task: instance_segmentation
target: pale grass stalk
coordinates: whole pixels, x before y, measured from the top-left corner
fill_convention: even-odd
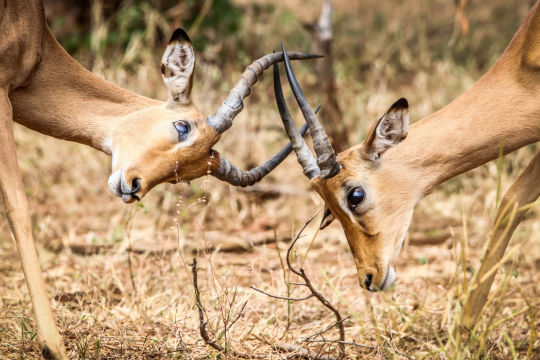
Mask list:
[[[328,274],[325,269],[322,268],[319,270],[326,282],[332,290],[338,299],[342,302],[346,302],[345,300],[338,289],[336,287],[332,281],[328,276]]]
[[[526,303],[528,307],[529,313],[529,334],[530,332],[529,340],[529,344],[527,352],[527,359],[531,359],[532,354],[534,346],[536,339],[536,328],[535,324],[536,314],[535,306],[531,303],[529,299],[525,294],[523,290],[520,285],[516,283],[514,286],[518,291]]]
[[[495,212],[499,207],[501,191],[501,179],[502,169],[503,159],[504,139],[501,139],[500,142],[499,150],[499,154],[497,160],[497,182],[496,193],[496,197]]]
[[[480,336],[480,345],[475,355],[475,358],[479,358],[485,350],[486,344],[489,337],[491,325],[494,321],[495,317],[499,312],[503,304],[505,296],[507,292],[510,278],[510,274],[505,274],[502,284],[501,292],[496,303],[495,308],[491,315],[488,319],[486,323],[486,329]]]
[[[131,233],[132,229],[133,219],[135,215],[136,207],[131,207],[127,217],[125,225],[126,229],[126,237],[128,245],[127,251],[128,257],[128,265],[130,281],[132,286],[132,291],[131,298],[134,304],[140,305],[140,301],[137,301],[138,295],[138,290],[135,281],[135,274],[133,268],[132,250]]]
[[[202,22],[208,13],[211,8],[213,1],[214,0],[204,0],[204,2],[200,11],[189,30],[189,33],[193,35],[192,36],[196,34]]]
[[[452,318],[451,328],[449,329],[449,333],[448,342],[453,348],[456,360],[460,360],[462,355],[461,340],[461,318],[463,309],[460,301],[458,300],[455,304],[454,310],[454,314]]]
[[[516,246],[506,253],[504,257],[496,264],[481,278],[479,283],[481,283],[485,281],[495,272],[508,260],[520,249],[519,245],[516,245]],[[474,284],[476,285],[471,288],[471,290],[474,290],[478,285]]]
[[[513,319],[518,316],[527,312],[530,311],[529,305],[519,310],[514,312],[510,315],[504,318],[494,322],[489,328],[490,333],[493,330],[508,321]]]
[[[432,325],[428,323],[428,327],[435,338],[439,346],[439,350],[438,348],[439,353],[443,353],[448,358],[452,358],[449,353],[447,346],[441,338],[438,333],[438,332],[433,329]]]
[[[375,334],[376,340],[378,347],[382,349],[384,347],[383,344],[384,341],[382,336],[381,335],[380,330],[378,326],[377,318],[375,315],[372,303],[370,298],[369,297],[367,302],[370,318]]]
[[[468,254],[468,246],[469,242],[468,237],[467,223],[468,223],[466,214],[462,212],[462,227],[463,229],[461,238],[460,236],[461,254],[461,264],[463,280],[462,283],[462,287],[463,293],[467,294],[468,292],[467,268]]]
[[[290,272],[286,271],[286,266],[284,261],[279,247],[279,243],[277,239],[277,234],[274,228],[274,234],[276,249],[277,254],[280,262],[280,266],[283,274],[283,281],[286,288],[287,293],[286,297],[291,297]],[[282,334],[279,338],[280,340],[284,338],[288,331],[292,322],[291,316],[293,301],[287,301],[287,324],[285,329]]]
[[[510,351],[512,355],[513,360],[517,360],[518,358],[516,353],[514,344],[513,342],[507,333],[508,332],[503,331],[502,334],[502,335],[505,339],[509,347]]]
[[[320,229],[317,225],[315,232],[312,237],[308,247],[305,252],[303,256],[302,261],[300,267],[303,267],[307,258],[308,255],[319,233]],[[320,210],[316,212],[320,212]]]

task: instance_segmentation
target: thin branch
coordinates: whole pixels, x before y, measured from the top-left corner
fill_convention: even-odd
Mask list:
[[[270,297],[284,300],[297,301],[301,301],[309,299],[309,298],[314,297],[314,294],[310,294],[304,297],[300,298],[294,298],[282,296],[274,295],[252,286],[249,287],[254,290]]]
[[[198,308],[200,333],[202,338],[207,345],[224,354],[229,354],[235,358],[252,359],[267,359],[268,355],[247,354],[235,351],[226,349],[215,341],[211,339],[206,329],[207,322],[205,320],[204,315],[205,311],[200,298],[200,293],[198,285],[197,266],[197,261],[194,257],[192,267],[192,277],[195,294],[195,301]],[[311,360],[338,360],[342,357],[337,358],[332,356],[324,355],[320,354],[296,345],[282,343],[280,344],[269,344],[278,352],[290,353],[289,356]],[[238,320],[246,305],[247,301],[242,307],[238,316],[234,319],[229,328]],[[256,289],[254,289],[263,293],[265,292]]]
[[[314,343],[335,343],[347,345],[351,345],[365,348],[374,349],[374,346],[370,345],[361,344],[357,343],[344,341],[334,340],[328,340],[322,339],[324,340],[304,340],[305,342]]]
[[[264,359],[267,357],[263,355],[246,354],[235,351],[228,351],[216,342],[210,338],[206,330],[207,323],[204,318],[204,308],[201,302],[200,297],[200,292],[198,287],[197,268],[197,261],[194,257],[192,266],[193,280],[193,284],[195,292],[195,299],[198,309],[200,325],[199,324],[200,332],[201,336],[206,344],[218,351],[226,354],[228,353],[232,355],[237,358],[252,359]]]
[[[343,322],[346,318],[342,318],[340,312],[318,291],[314,287],[306,273],[302,267],[298,271],[291,263],[291,253],[296,243],[302,236],[302,234],[306,227],[310,224],[317,214],[317,213],[307,220],[291,243],[287,251],[286,262],[290,271],[299,276],[305,281],[303,283],[295,282],[296,283],[291,282],[290,284],[307,287],[310,290],[311,294],[302,298],[292,298],[273,295],[251,286],[251,288],[270,297],[291,301],[303,301],[313,297],[317,298],[324,306],[334,313],[336,321],[332,326],[316,334],[306,338],[305,342],[315,342],[307,340],[318,335],[321,335],[330,329],[337,325],[339,332],[339,340],[324,342],[330,342],[337,343],[339,348],[339,353],[337,359],[342,359],[345,355],[345,346],[348,342],[345,342],[345,332]],[[320,358],[318,353],[315,358]]]
[[[337,325],[338,325],[338,322],[336,322],[334,323],[323,330],[322,330],[307,337],[306,337],[304,341],[309,340],[311,340],[316,337],[325,333],[333,328]],[[350,316],[348,316],[344,318],[339,322],[342,322],[350,318]]]
[[[245,301],[236,317],[235,318],[230,324],[229,327],[229,329],[231,329],[235,323],[239,320],[242,315],[245,308],[247,304],[247,301]]]
[[[290,356],[294,358],[295,357],[307,359],[320,360],[336,360],[337,358],[333,356],[329,355],[323,355],[314,352],[309,349],[304,348],[300,346],[289,344],[270,344],[274,349],[278,351],[287,353],[291,353]]]

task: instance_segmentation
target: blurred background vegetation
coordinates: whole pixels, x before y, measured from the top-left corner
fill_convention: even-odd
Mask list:
[[[218,66],[222,78],[228,79],[231,72],[236,73],[250,61],[279,47],[282,41],[291,49],[310,52],[312,46],[311,35],[301,27],[303,22],[313,22],[318,16],[322,1],[228,0],[85,0],[74,2],[67,0],[45,0],[47,20],[53,32],[64,47],[87,67],[98,71],[107,68],[123,67],[128,74],[137,72],[139,65],[159,61],[162,49],[175,27],[184,27],[192,39],[198,56],[198,62]],[[420,0],[412,2],[367,0],[361,1],[335,0],[333,24],[335,64],[341,92],[345,87],[348,93],[376,87],[408,88],[413,80],[422,74],[429,76],[441,71],[440,67],[447,67],[458,76],[465,71],[473,76],[484,73],[500,54],[516,30],[533,1],[529,0],[506,1]],[[450,90],[448,98],[439,100],[438,104],[446,103],[453,95]],[[312,76],[311,85],[316,85],[316,76]]]

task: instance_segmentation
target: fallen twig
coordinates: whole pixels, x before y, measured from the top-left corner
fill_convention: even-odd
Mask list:
[[[290,254],[296,243],[301,236],[306,227],[309,225],[316,215],[316,214],[308,219],[290,245],[287,251],[286,260],[287,265],[290,271],[299,276],[305,281],[303,283],[297,282],[290,282],[291,285],[304,286],[310,290],[311,294],[301,298],[293,298],[270,294],[253,286],[251,288],[270,297],[280,299],[291,301],[303,301],[313,297],[317,298],[324,306],[334,313],[336,321],[332,326],[320,332],[305,339],[304,342],[316,342],[311,340],[314,337],[319,336],[335,326],[337,326],[339,330],[339,340],[334,340],[330,341],[326,340],[317,342],[334,343],[338,343],[339,353],[337,359],[342,359],[345,355],[345,345],[350,343],[345,342],[345,332],[343,322],[345,320],[337,309],[318,291],[314,287],[309,278],[306,274],[304,268],[297,269],[293,267],[290,261]]]
[[[198,309],[200,325],[199,326],[201,336],[206,344],[218,351],[224,353],[232,355],[237,358],[252,359],[262,359],[267,358],[262,355],[246,354],[242,353],[232,350],[227,350],[210,338],[206,330],[207,323],[204,318],[204,308],[201,302],[200,297],[200,292],[198,287],[197,266],[197,261],[194,257],[192,265],[193,283],[195,294],[195,299]]]
[[[207,323],[204,316],[205,311],[200,298],[200,293],[198,285],[197,266],[197,261],[194,257],[192,265],[193,283],[195,294],[195,301],[198,308],[199,320],[199,328],[201,337],[207,345],[222,353],[230,355],[236,358],[251,359],[267,359],[270,354],[261,355],[244,353],[233,350],[229,350],[218,344],[215,340],[211,339],[206,329]],[[268,343],[276,352],[288,353],[289,356],[311,360],[336,360],[341,359],[333,356],[316,353],[314,351],[295,345],[283,343],[276,344]],[[229,328],[239,319],[247,303],[244,303],[237,317],[233,320],[229,326]]]

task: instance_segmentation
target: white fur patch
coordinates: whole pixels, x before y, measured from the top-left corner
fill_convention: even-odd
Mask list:
[[[111,155],[112,153],[113,146],[112,143],[112,137],[108,137],[104,139],[102,145],[102,149],[106,154]]]
[[[170,100],[184,104],[190,102],[189,96],[190,84],[195,65],[195,55],[192,45],[188,43],[175,41],[167,46],[162,58],[162,77],[169,90]]]
[[[111,192],[118,196],[122,196],[121,185],[121,183],[122,169],[120,169],[115,172],[111,174],[108,180],[108,185]]]
[[[397,277],[396,275],[395,268],[391,266],[389,266],[387,274],[383,284],[381,284],[381,290],[385,290],[389,288],[395,281]]]
[[[375,130],[374,138],[368,155],[373,161],[377,161],[385,151],[401,142],[407,136],[409,125],[409,109],[390,109],[381,119]]]

